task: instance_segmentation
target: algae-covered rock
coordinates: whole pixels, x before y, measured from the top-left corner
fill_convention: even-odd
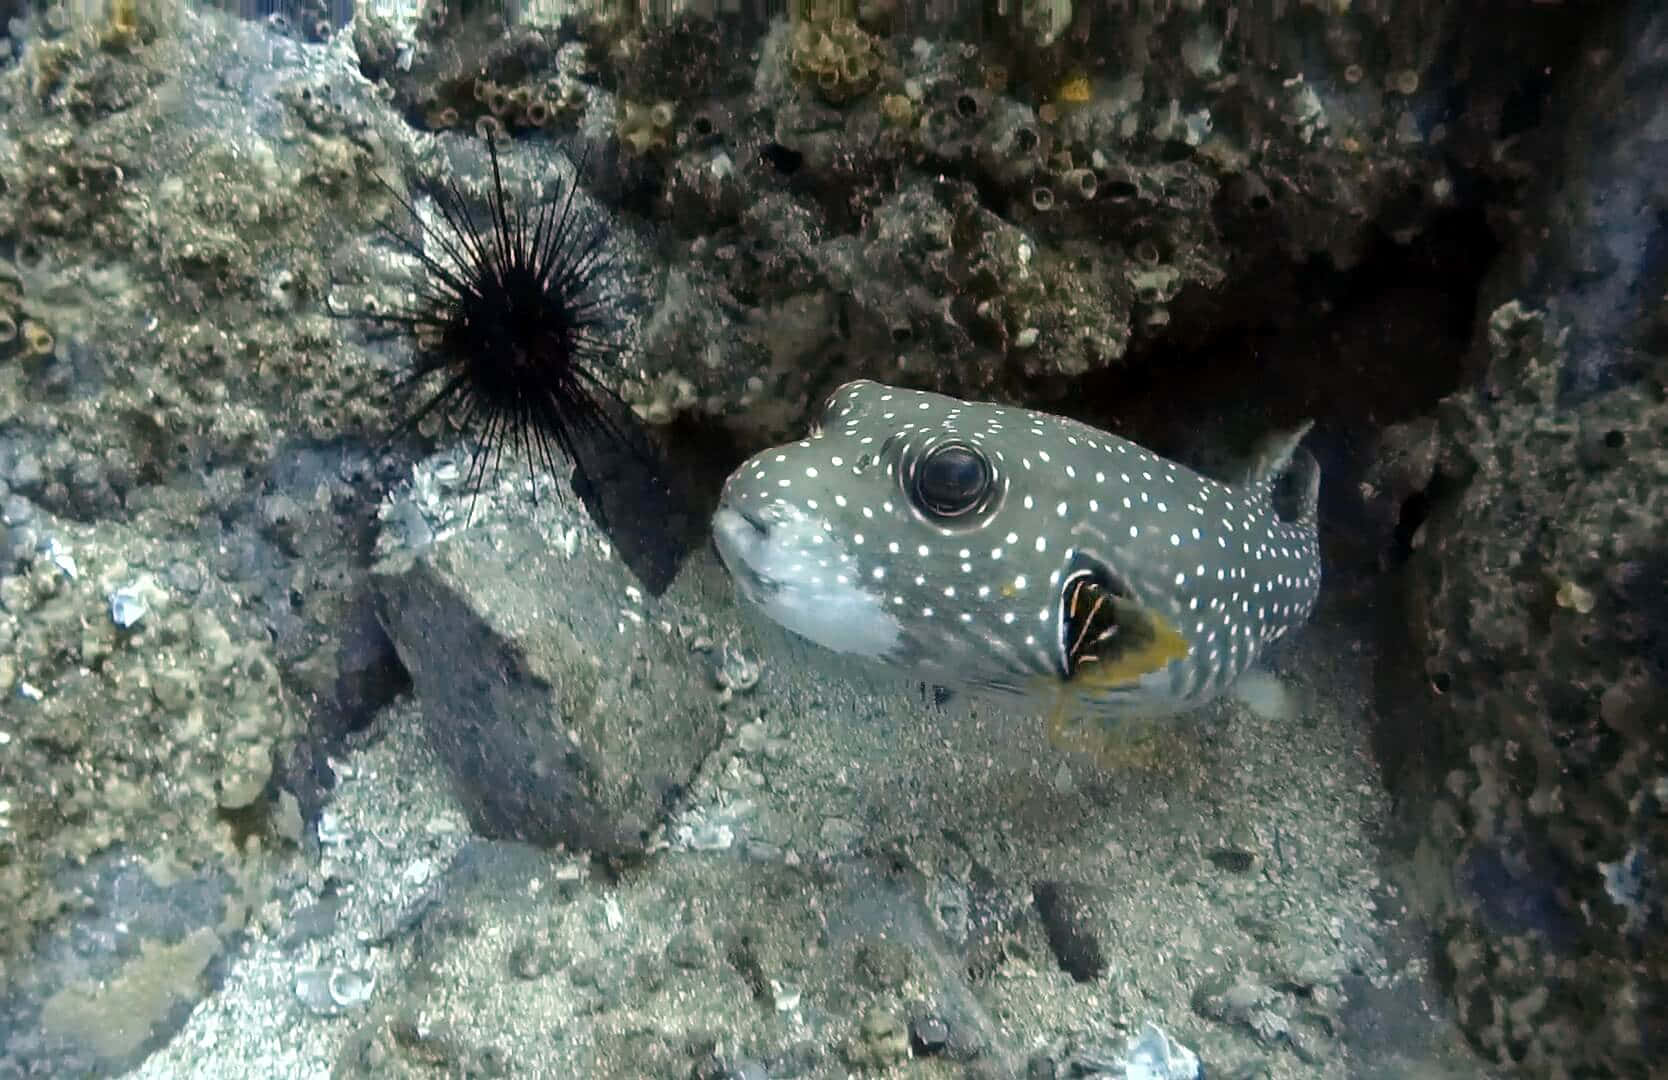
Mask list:
[[[1668,371],[1650,334],[1661,274],[1636,248],[1638,209],[1660,200],[1665,154],[1651,131],[1665,122],[1660,61],[1668,20],[1638,4],[1634,13],[1594,24],[1596,41],[1627,29],[1627,49],[1605,54],[1616,95],[1571,94],[1564,122],[1573,133],[1562,168],[1548,168],[1484,294],[1493,297],[1477,346],[1478,384],[1443,403],[1434,428],[1434,456],[1400,457],[1428,463],[1427,514],[1412,535],[1404,601],[1420,694],[1392,714],[1420,734],[1387,763],[1406,791],[1420,842],[1415,868],[1439,917],[1439,953],[1465,1033],[1490,1057],[1540,1075],[1646,1075],[1656,1067],[1668,1025],[1668,915],[1661,886],[1668,861],[1668,732],[1659,721],[1668,705],[1668,610],[1663,601],[1668,563]]]
[[[1162,5],[1115,11],[1052,3],[1016,5],[975,34],[954,18],[912,35],[905,10],[879,5],[807,10],[763,33],[748,59],[753,94],[717,90],[718,101],[678,100],[648,69],[621,70],[630,105],[613,111],[623,147],[653,146],[659,164],[619,170],[633,210],[650,205],[690,248],[639,342],[643,374],[626,392],[647,414],[720,416],[747,433],[786,434],[819,389],[860,374],[905,380],[967,396],[1060,401],[1080,381],[1229,326],[1258,326],[1315,264],[1346,272],[1370,256],[1388,214],[1398,241],[1414,240],[1451,204],[1452,176],[1435,138],[1466,130],[1463,119],[1433,134],[1424,73],[1451,29],[1447,10],[1399,8],[1380,17],[1337,5],[1249,9],[1230,17],[1206,5]],[[719,109],[726,123],[662,138],[642,110],[662,96],[692,118]],[[809,339],[778,322],[781,312],[829,294],[840,298],[839,310]],[[598,49],[601,80],[628,54]],[[794,338],[791,366],[764,339]],[[692,294],[707,310],[696,320],[684,308]]]
[[[242,620],[191,603],[224,604],[219,594],[191,597],[170,581],[197,558],[190,545],[158,542],[109,525],[93,528],[59,521],[13,496],[9,529],[30,528],[39,538],[29,559],[6,565],[0,580],[0,636],[7,654],[0,724],[5,751],[0,767],[8,857],[0,867],[0,900],[9,914],[0,937],[0,969],[8,974],[0,1005],[0,1045],[11,1062],[50,1062],[100,1072],[130,1064],[174,1029],[206,988],[200,977],[265,894],[276,854],[286,847],[277,830],[274,770],[299,735],[299,711],[281,683],[268,636]]]
[[[1668,411],[1650,386],[1616,387],[1576,406],[1560,405],[1557,383],[1569,357],[1549,317],[1511,303],[1496,310],[1489,322],[1491,390],[1451,400],[1438,431],[1440,487],[1409,567],[1409,617],[1439,734],[1424,746],[1429,799],[1421,866],[1440,881],[1443,962],[1451,969],[1459,1015],[1470,1037],[1492,1056],[1538,1068],[1603,1066],[1623,1074],[1643,1059],[1666,998],[1662,894],[1652,885],[1668,852],[1661,785],[1668,772],[1668,739],[1650,719],[1668,706],[1668,672],[1660,660],[1667,630],[1660,598],[1668,469]],[[1594,1027],[1581,1002],[1602,1002],[1607,1023]],[[1572,998],[1547,994],[1554,984],[1582,990]]]
[[[155,1040],[157,1028],[182,1006],[190,1007],[202,993],[201,979],[220,953],[223,942],[211,928],[200,927],[175,944],[142,941],[139,955],[125,964],[101,986],[72,984],[47,999],[39,1019],[47,1042],[62,1051],[61,1064],[83,1059],[83,1053],[105,1062],[131,1061],[136,1051]]]
[[[304,726],[304,708],[284,682],[301,623],[333,609],[344,559],[291,528],[289,557],[275,544],[251,544],[258,490],[267,479],[314,512],[333,505],[329,482],[295,484],[267,468],[288,435],[338,431],[339,369],[319,362],[317,305],[323,288],[322,221],[368,223],[375,207],[362,202],[379,143],[364,120],[365,87],[341,60],[271,40],[263,29],[148,1],[61,22],[30,16],[21,62],[0,69],[5,135],[0,141],[0,221],[8,262],[0,271],[0,308],[15,333],[0,349],[0,762],[6,858],[0,860],[1,1070],[89,1076],[124,1069],[174,1032],[212,982],[217,965],[299,840],[294,799],[278,795]],[[262,414],[261,400],[289,400],[300,410],[289,434]]]

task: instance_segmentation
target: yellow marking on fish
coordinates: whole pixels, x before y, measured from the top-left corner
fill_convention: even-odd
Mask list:
[[[1161,614],[1086,582],[1070,593],[1067,615],[1075,632],[1067,650],[1077,666],[1071,678],[1058,684],[1046,729],[1048,740],[1058,750],[1090,756],[1102,770],[1152,769],[1160,758],[1158,738],[1167,728],[1162,724],[1132,722],[1128,717],[1112,725],[1092,707],[1082,709],[1088,692],[1134,686],[1142,676],[1161,670],[1174,661],[1186,659],[1191,651],[1186,638]]]
[[[1095,605],[1107,604],[1112,608],[1116,636],[1110,639],[1115,646],[1114,652],[1078,655],[1079,668],[1065,685],[1083,688],[1114,688],[1132,684],[1142,676],[1160,670],[1173,661],[1186,659],[1191,650],[1187,640],[1165,617],[1126,599],[1102,593],[1094,598]],[[1085,627],[1089,626],[1089,617],[1085,618]]]

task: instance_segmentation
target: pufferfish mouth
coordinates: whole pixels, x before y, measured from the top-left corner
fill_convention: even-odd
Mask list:
[[[745,509],[736,509],[727,511],[738,516],[756,531],[760,537],[767,537],[770,531],[770,524],[759,515]]]
[[[809,536],[828,543],[821,523],[787,511],[785,517],[766,517],[730,506],[720,506],[712,520],[714,543],[740,593],[763,609],[766,615],[788,630],[812,642],[838,652],[878,658],[893,654],[903,632],[898,620],[884,608],[878,596],[837,575],[831,582],[806,568],[805,545]]]
[[[771,525],[757,514],[729,507],[721,507],[714,515],[712,526],[714,543],[722,560],[733,576],[747,588],[760,591],[773,591],[781,584],[760,568],[767,563],[767,547],[770,541]]]

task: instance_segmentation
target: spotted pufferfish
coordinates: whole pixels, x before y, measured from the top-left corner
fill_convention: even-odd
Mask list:
[[[712,525],[717,548],[741,595],[792,633],[834,651],[880,660],[935,684],[968,690],[1010,708],[1051,711],[1050,735],[1062,735],[1062,720],[1156,718],[1183,713],[1228,691],[1270,645],[1308,618],[1321,582],[1316,517],[1320,469],[1298,444],[1308,427],[1264,441],[1241,483],[1218,482],[1122,438],[1063,417],[859,380],[833,392],[807,438],[755,454],[727,479]]]

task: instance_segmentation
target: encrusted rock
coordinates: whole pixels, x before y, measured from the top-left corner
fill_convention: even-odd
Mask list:
[[[460,796],[484,835],[626,855],[643,851],[652,830],[673,807],[698,766],[723,736],[723,724],[709,680],[664,620],[645,616],[630,594],[638,593],[623,565],[600,554],[594,539],[567,552],[524,525],[497,530],[466,529],[418,553],[392,556],[375,570],[384,624],[412,678],[432,743],[448,765]]]
[[[1567,160],[1544,170],[1544,182],[1489,290],[1496,298],[1476,349],[1477,385],[1448,399],[1439,413],[1426,514],[1412,533],[1404,601],[1422,695],[1402,706],[1401,722],[1418,720],[1416,754],[1392,763],[1419,813],[1424,865],[1444,868],[1437,887],[1440,942],[1460,1021],[1473,1043],[1497,1060],[1549,1075],[1644,1075],[1657,1066],[1668,995],[1668,920],[1661,883],[1668,852],[1663,776],[1668,774],[1668,730],[1657,720],[1668,706],[1668,612],[1662,586],[1668,570],[1668,376],[1649,335],[1661,274],[1648,260],[1613,256],[1636,248],[1638,214],[1660,197],[1661,144],[1652,133],[1665,119],[1660,62],[1668,21],[1639,5],[1622,52],[1603,51],[1604,79],[1583,71]],[[1584,91],[1595,84],[1615,88],[1618,98]]]
[[[1668,740],[1661,726],[1641,719],[1668,704],[1663,654],[1668,618],[1661,601],[1668,410],[1649,386],[1624,386],[1571,406],[1560,404],[1557,384],[1569,358],[1549,317],[1510,302],[1489,319],[1491,388],[1451,398],[1441,420],[1438,494],[1409,563],[1411,627],[1441,741],[1425,748],[1431,794],[1427,840],[1453,868],[1453,895],[1444,909],[1444,961],[1453,967],[1459,1015],[1474,1041],[1502,1060],[1617,1068],[1646,1052],[1638,1040],[1649,1010],[1661,1008],[1665,986],[1632,959],[1662,934],[1661,894],[1646,886],[1668,855],[1668,828],[1652,790],[1668,766]],[[1619,433],[1627,455],[1600,468],[1582,460],[1587,434]],[[1562,1001],[1604,1001],[1611,1023],[1598,1031]],[[1639,866],[1640,885],[1621,885],[1606,866]],[[1640,706],[1605,709],[1622,687]],[[1570,998],[1545,994],[1549,982],[1583,989]]]

